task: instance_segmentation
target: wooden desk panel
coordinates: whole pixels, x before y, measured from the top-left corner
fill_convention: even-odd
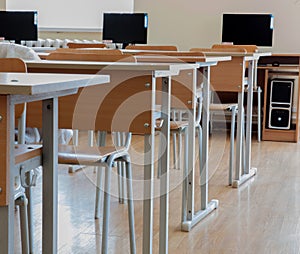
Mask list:
[[[14,198],[14,183],[17,170],[14,154],[15,148],[14,125],[14,106],[15,104],[38,100],[43,100],[43,120],[47,128],[44,132],[42,163],[44,168],[43,177],[43,192],[47,194],[43,196],[43,252],[52,253],[57,253],[57,167],[57,150],[56,146],[57,134],[57,97],[73,94],[77,92],[79,88],[87,84],[92,85],[105,83],[109,82],[109,76],[100,75],[91,80],[91,76],[81,75],[61,75],[18,73],[0,73],[0,113],[1,117],[0,122],[0,145],[1,151],[0,174],[0,226],[0,239],[1,253],[15,253],[14,248],[14,209],[15,205]]]
[[[9,135],[10,119],[8,100],[7,96],[0,95],[1,99],[0,100],[0,113],[2,120],[1,118],[0,125],[0,132],[2,136],[0,144],[1,155],[0,160],[0,189],[1,187],[0,196],[0,206],[7,206],[9,203],[9,196],[12,195],[9,184],[10,184],[10,174],[9,169],[8,171],[10,165],[9,161],[11,156],[9,148],[7,151],[7,149],[10,145]]]
[[[62,129],[69,129],[92,130],[96,129],[110,132],[112,124],[117,123],[119,131],[127,132],[129,131],[138,134],[150,134],[151,128],[145,126],[146,122],[151,127],[151,98],[152,86],[145,86],[145,84],[151,84],[151,75],[141,75],[141,73],[136,73],[137,77],[120,81],[121,72],[115,73],[113,71],[104,73],[111,75],[111,81],[108,85],[94,86],[80,89],[79,93],[72,95],[59,98],[59,117],[58,126]],[[34,127],[42,127],[41,102],[31,102],[27,104],[27,126]],[[122,76],[130,74],[128,72],[124,72]],[[75,118],[81,120],[75,122]],[[75,110],[77,115],[74,119]],[[135,116],[135,111],[138,111]]]

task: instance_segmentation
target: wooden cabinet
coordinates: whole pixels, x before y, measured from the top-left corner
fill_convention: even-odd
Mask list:
[[[271,56],[261,57],[258,63],[257,83],[263,88],[263,113],[262,140],[275,141],[298,142],[299,138],[299,93],[300,89],[298,89],[299,83],[300,54],[274,54]],[[293,118],[289,129],[283,129],[269,128],[268,122],[269,112],[269,108],[270,80],[275,77],[278,78],[290,78],[295,80],[293,89],[294,93],[292,111]]]

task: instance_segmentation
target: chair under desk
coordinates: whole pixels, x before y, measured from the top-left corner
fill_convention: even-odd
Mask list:
[[[195,63],[199,64],[199,67],[195,77],[195,81],[197,85],[193,88],[189,88],[191,93],[190,97],[181,99],[186,102],[185,109],[189,110],[188,119],[188,145],[187,176],[183,183],[187,187],[186,194],[183,190],[183,200],[184,204],[181,228],[184,231],[189,231],[210,213],[218,207],[218,200],[214,199],[209,202],[208,199],[208,175],[209,169],[208,164],[209,154],[208,156],[209,146],[209,121],[210,79],[211,77],[210,72],[212,68],[222,62],[226,62],[231,60],[231,56],[217,56],[205,57],[189,52],[153,52],[146,51],[146,55],[143,55],[141,50],[140,52],[134,51],[134,53],[138,53],[140,54],[135,56],[138,61],[145,62],[180,62]],[[202,153],[202,158],[200,172],[201,196],[201,208],[196,212],[194,206],[195,202],[194,197],[195,180],[194,172],[195,174],[195,122],[196,118],[195,105],[191,105],[197,101],[197,92],[202,83],[203,102],[202,125],[203,132]],[[180,98],[184,93],[182,89],[175,89],[171,92],[176,98]],[[205,61],[202,60],[204,57]]]
[[[236,152],[235,161],[235,175],[231,185],[236,188],[238,187],[256,174],[257,169],[251,167],[251,151],[252,129],[253,94],[253,87],[256,86],[257,70],[257,62],[260,57],[271,55],[269,52],[244,52],[208,51],[206,52],[202,52],[206,57],[212,57],[231,56],[233,60],[229,61],[221,62],[217,65],[211,68],[211,75],[210,80],[212,85],[212,89],[216,91],[230,91],[238,93],[238,108],[243,109],[244,107],[244,93],[246,85],[247,87],[247,112],[245,142],[243,136],[244,114],[243,110],[238,110],[237,125]],[[174,57],[173,60],[176,61],[176,52],[158,51],[124,50],[124,54],[135,54],[133,55],[149,54],[149,59],[156,62],[161,56],[170,54]],[[177,58],[183,61],[192,62],[192,56],[182,55],[177,51],[178,56]],[[248,76],[246,79],[246,66],[248,69]],[[200,52],[194,51],[195,55]],[[205,107],[205,100],[204,102],[204,109]]]
[[[162,114],[165,118],[164,120],[165,124],[162,128],[165,138],[169,137],[169,120],[170,100],[169,87],[172,83],[171,78],[178,75],[180,71],[189,70],[193,70],[194,75],[198,72],[196,70],[201,66],[205,77],[205,93],[209,93],[209,80],[210,66],[217,64],[218,61],[228,61],[231,57],[198,57],[197,62],[193,57],[193,62],[198,64],[174,63],[119,63],[64,61],[55,61],[27,62],[28,72],[55,72],[78,73],[95,73],[101,70],[100,73],[110,74],[112,80],[116,77],[113,73],[117,74],[119,72],[127,73],[127,78],[131,76],[134,72],[138,75],[145,74],[148,80],[140,80],[141,84],[148,84],[149,89],[153,89],[151,109],[155,112],[155,88],[157,78],[163,78],[163,85]],[[154,132],[154,121],[149,114],[149,119],[143,123],[145,139],[145,153],[144,178],[145,183],[144,187],[143,244],[143,253],[152,253],[152,230],[153,216],[152,212],[153,206],[153,187],[154,167],[153,163],[146,162],[153,162]],[[212,204],[208,204],[208,164],[204,163],[203,175],[202,202],[200,211],[194,214],[194,162],[194,157],[190,161],[189,175],[192,184],[189,186],[188,205],[189,214],[187,219],[183,224],[187,232],[210,212],[217,207],[217,202],[213,201]],[[160,228],[159,247],[160,253],[168,253],[168,193],[169,179],[168,175],[169,163],[169,148],[168,145],[162,157],[163,166],[162,169],[163,176],[160,181],[161,191],[160,202]],[[204,129],[207,134],[205,137],[206,146],[208,146],[208,123]],[[204,149],[204,160],[208,161],[208,149]],[[195,139],[190,140],[191,150],[195,143]],[[197,79],[195,75],[193,79],[195,87]],[[204,119],[209,120],[207,110]],[[195,128],[190,127],[193,133]],[[134,130],[138,133],[142,130]],[[192,152],[189,156],[193,157]],[[193,127],[193,121],[191,121]]]
[[[152,240],[153,234],[152,230],[153,218],[153,199],[154,171],[154,133],[156,109],[156,80],[162,78],[162,115],[163,119],[162,134],[168,139],[170,131],[169,129],[170,95],[169,91],[171,84],[171,77],[178,75],[180,71],[188,69],[197,69],[198,65],[178,64],[161,63],[157,64],[149,63],[122,63],[88,62],[64,61],[44,61],[46,62],[27,63],[29,70],[39,71],[39,69],[56,72],[69,72],[98,73],[96,72],[110,74],[112,83],[118,84],[124,81],[128,86],[129,92],[132,88],[137,86],[145,91],[143,103],[148,103],[148,106],[137,107],[136,101],[133,105],[126,107],[126,112],[132,115],[124,114],[124,123],[129,127],[131,132],[143,134],[145,137],[144,179],[143,242],[143,253],[152,253]],[[160,244],[159,248],[161,253],[168,253],[168,197],[169,179],[168,175],[169,163],[169,146],[167,146],[162,155],[162,167],[164,176],[160,181],[160,234]],[[132,117],[138,115],[142,117],[140,124],[130,124],[128,121],[132,120]],[[99,95],[99,101],[105,98],[105,93]],[[124,103],[124,98],[121,98],[120,104]],[[141,114],[140,109],[145,112]],[[108,115],[105,117],[114,117]]]
[[[38,100],[42,100],[43,110],[43,116],[42,121],[47,128],[44,137],[42,160],[39,153],[25,162],[27,166],[37,167],[41,161],[44,168],[43,181],[43,253],[57,253],[57,157],[57,116],[58,110],[57,105],[58,97],[64,96],[76,93],[80,87],[85,86],[105,83],[109,82],[109,76],[105,75],[100,75],[91,80],[91,75],[71,75],[15,73],[2,73],[0,76],[0,111],[1,119],[0,123],[1,151],[0,173],[1,177],[0,186],[0,239],[1,253],[5,253],[9,254],[14,253],[14,181],[15,177],[22,166],[18,164],[18,159],[19,155],[16,153],[14,131],[15,126],[14,121],[14,108],[16,104]]]
[[[261,53],[257,52],[251,53],[225,52],[211,52],[205,52],[206,55],[210,56],[231,55],[233,60],[231,62],[221,63],[212,69],[211,76],[211,83],[215,91],[230,91],[238,93],[238,108],[239,108],[237,120],[237,132],[236,151],[235,174],[232,186],[236,188],[251,178],[256,174],[257,170],[256,168],[251,167],[251,152],[252,130],[253,93],[253,88],[256,84],[257,70],[257,62],[260,57],[272,54],[267,52]],[[245,137],[245,143],[244,141],[243,132],[244,110],[239,110],[244,108],[244,96],[245,86],[247,86],[247,113]],[[246,65],[248,65],[248,77],[245,76]],[[245,154],[244,159],[243,158],[243,153]]]

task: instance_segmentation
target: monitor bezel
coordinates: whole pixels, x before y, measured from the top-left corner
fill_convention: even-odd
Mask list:
[[[14,34],[12,32],[6,33],[7,29],[3,30],[2,31],[0,26],[0,37],[3,37],[4,40],[13,41],[14,41],[19,44],[23,41],[30,40],[35,42],[38,38],[38,12],[34,10],[31,11],[0,11],[0,15],[3,14],[8,15],[10,16],[8,20],[13,18],[19,15],[21,17],[25,15],[32,16],[33,21],[31,26],[30,33],[25,33],[23,32],[27,30],[22,30],[22,32],[19,31]],[[23,25],[26,24],[24,21]],[[22,25],[22,24],[23,23],[19,24]],[[1,26],[4,27],[6,26]]]
[[[122,43],[124,49],[125,45],[132,44],[147,44],[148,34],[148,13],[103,13],[103,21],[102,40],[105,41],[109,41],[113,43]],[[110,36],[110,35],[107,30],[109,29],[110,24],[107,23],[108,19],[106,18],[111,18],[114,16],[124,19],[124,23],[121,25],[124,25],[126,17],[127,18],[141,18],[142,15],[143,25],[143,29],[142,26],[143,32],[141,35],[134,38],[136,36],[132,35],[130,39],[121,36],[121,35],[114,36]],[[131,30],[128,27],[127,31]]]
[[[273,14],[269,13],[222,13],[222,28],[221,39],[222,43],[230,43],[240,45],[255,45],[261,47],[273,47],[274,27],[274,18]],[[242,20],[248,17],[250,19],[256,19],[256,22],[260,22],[259,24],[257,23],[242,24]],[[236,18],[235,25],[228,24],[228,17],[226,21],[226,16],[232,18]],[[246,32],[249,37],[252,37],[247,39],[245,36]],[[268,19],[268,23],[267,21],[262,22],[262,19]],[[243,25],[248,27],[243,29],[241,27]],[[264,26],[260,26],[265,22]],[[261,33],[257,32],[261,30]],[[252,35],[254,36],[250,36],[250,32]],[[259,35],[262,37],[257,37]]]

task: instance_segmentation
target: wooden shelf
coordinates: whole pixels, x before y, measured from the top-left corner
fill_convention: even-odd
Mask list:
[[[300,65],[300,54],[291,55],[293,54],[275,54],[271,56],[262,57],[258,63],[258,69],[257,82],[260,84],[265,84],[261,87],[263,87],[264,100],[263,101],[263,117],[262,136],[262,140],[267,141],[299,142],[299,114],[300,88],[298,91],[298,100],[296,106],[296,116],[295,123],[292,130],[286,130],[267,128],[266,124],[268,117],[268,93],[269,79],[271,75],[280,76],[297,76],[299,81]],[[274,66],[274,63],[278,64],[278,66]],[[298,87],[299,88],[299,84],[296,84]]]
[[[267,141],[276,141],[293,142],[297,142],[298,140],[297,134],[296,130],[287,130],[269,129],[265,128],[263,131],[262,140]]]

